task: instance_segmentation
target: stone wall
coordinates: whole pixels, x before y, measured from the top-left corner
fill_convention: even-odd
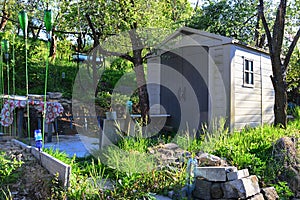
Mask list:
[[[260,189],[258,182],[258,179],[256,175],[249,175],[248,169],[237,170],[237,168],[229,166],[227,167],[197,167],[195,170],[195,176],[196,178],[195,183],[195,187],[192,193],[194,199],[198,200],[219,199],[240,199],[263,200],[271,200],[279,198],[274,188],[272,187]]]

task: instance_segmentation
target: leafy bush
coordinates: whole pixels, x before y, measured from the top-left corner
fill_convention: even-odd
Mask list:
[[[273,185],[280,198],[280,200],[288,200],[291,198],[289,197],[293,197],[294,194],[293,193],[287,184],[287,182],[279,181],[278,183],[274,184]]]
[[[13,157],[8,157],[5,152],[1,152],[0,150],[0,183],[2,183],[1,185],[10,181],[16,180],[18,175],[19,174],[14,174],[12,173],[16,171],[15,170],[22,166],[23,162],[22,161],[18,161],[17,158]]]

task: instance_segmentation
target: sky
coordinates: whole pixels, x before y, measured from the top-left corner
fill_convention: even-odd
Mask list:
[[[195,6],[197,2],[197,0],[189,0],[189,1],[193,7],[194,6]],[[203,0],[199,0],[199,4],[200,6]]]

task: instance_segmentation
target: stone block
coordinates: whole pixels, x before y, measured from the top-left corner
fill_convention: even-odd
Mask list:
[[[222,188],[221,183],[213,183],[211,187],[211,197],[214,199],[218,199],[223,198],[224,194]]]
[[[262,193],[265,199],[266,200],[274,200],[279,199],[279,197],[274,187],[266,187],[268,188],[263,188],[261,189],[261,193]]]
[[[193,196],[194,198],[207,199],[211,199],[211,194],[210,196],[211,191],[210,189],[212,184],[211,182],[203,180],[204,179],[196,179],[195,184],[195,188],[193,192]]]
[[[129,132],[130,136],[134,136],[134,123],[131,119],[129,122],[125,119],[120,119],[112,120],[104,119],[103,124],[103,130],[100,136],[99,144],[100,148],[103,148],[110,145],[115,144],[123,138],[121,136],[122,132],[126,132],[125,133]]]
[[[195,170],[195,177],[200,177],[205,179],[209,181],[221,182],[225,182],[227,179],[227,173],[232,172],[236,172],[237,170],[237,168],[232,166],[227,166],[229,167],[197,167]]]
[[[222,184],[224,193],[224,198],[247,198],[255,195],[261,192],[260,191],[260,190],[257,177],[254,175],[240,179],[235,180],[226,182],[227,183]]]
[[[241,169],[243,170],[239,170],[236,172],[231,172],[227,173],[227,179],[230,181],[243,178],[246,177],[250,176],[249,175],[249,173],[248,169]]]
[[[264,200],[264,198],[263,194],[260,193],[255,195],[254,196],[249,198],[251,200]]]

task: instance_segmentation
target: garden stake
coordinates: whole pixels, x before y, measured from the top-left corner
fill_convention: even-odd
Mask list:
[[[50,50],[50,48],[51,43],[50,42],[51,38],[52,22],[53,20],[52,15],[52,11],[47,9],[47,10],[44,11],[44,21],[47,33],[47,39],[48,37],[47,46],[48,54]],[[43,120],[43,125],[42,138],[43,144],[44,142],[45,130],[45,126],[47,107],[47,102],[46,98],[47,92],[48,72],[49,61],[49,57],[47,54],[46,61],[45,83],[44,92],[44,103]],[[48,134],[50,133],[50,129],[49,131],[48,129]],[[49,129],[49,125],[48,128]],[[47,6],[48,8],[48,5]]]
[[[28,132],[28,138],[30,142],[30,117],[29,100],[29,93],[28,78],[28,74],[27,57],[27,35],[28,19],[26,11],[22,10],[24,11],[19,12],[18,16],[19,18],[20,26],[23,31],[25,43],[25,69],[26,79],[26,83],[27,107],[27,114],[28,126],[27,124]]]
[[[14,47],[15,43],[15,35],[13,32],[13,36],[12,51],[12,62],[13,78],[12,76],[13,82],[13,95],[17,94],[16,93],[15,88],[15,45]],[[16,120],[13,121],[14,125],[13,124],[15,136],[17,135],[16,132]],[[16,110],[15,108],[13,112],[14,118],[15,119],[16,119]]]
[[[1,46],[0,54],[1,58],[0,59],[0,72],[1,80],[0,78],[1,84],[1,93],[3,96],[1,99],[1,109],[3,104],[4,104],[4,79],[3,64],[3,50]],[[1,126],[1,132],[4,132],[4,128],[5,127]]]
[[[1,44],[3,49],[6,62],[7,74],[7,88],[8,102],[10,99],[10,78],[9,61],[9,41],[7,40],[3,40]],[[10,137],[12,132],[12,131],[11,127],[8,127],[9,133]]]

